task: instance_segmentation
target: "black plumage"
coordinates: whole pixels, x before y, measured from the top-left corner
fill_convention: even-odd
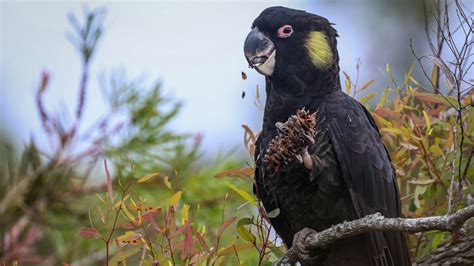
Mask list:
[[[254,22],[244,49],[248,62],[266,75],[266,101],[262,132],[257,142],[255,185],[254,190],[268,212],[278,208],[281,213],[270,221],[287,246],[292,246],[294,235],[303,228],[311,228],[319,232],[335,224],[363,217],[372,213],[379,212],[388,217],[401,217],[400,201],[395,172],[388,153],[383,144],[377,127],[369,112],[359,102],[342,92],[340,84],[336,32],[327,19],[307,12],[280,7],[265,9]],[[302,263],[324,265],[411,265],[405,237],[400,233],[371,232],[366,234],[344,239],[311,255],[313,260]],[[278,135],[276,122],[284,122],[303,107],[311,113],[317,111],[315,142],[307,148],[314,165],[310,171],[296,158],[286,166],[276,171],[263,162],[270,141]],[[319,63],[311,58],[308,51],[308,40],[313,32],[320,32],[330,47],[331,55],[328,63],[322,58]],[[261,65],[262,59],[270,60],[272,50],[276,51],[274,66]],[[288,37],[281,33],[286,25],[291,25],[293,33]],[[266,44],[259,46],[264,38]]]

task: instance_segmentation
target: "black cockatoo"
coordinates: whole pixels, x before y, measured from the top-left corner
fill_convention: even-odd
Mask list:
[[[340,83],[336,31],[326,18],[303,11],[280,7],[272,7],[264,10],[255,20],[244,44],[244,53],[249,65],[265,76],[266,84],[266,99],[262,132],[257,141],[255,158],[256,167],[254,192],[262,202],[267,213],[279,208],[279,215],[270,219],[275,230],[288,247],[294,246],[299,253],[301,262],[306,265],[411,265],[405,235],[397,232],[372,232],[340,240],[330,246],[314,251],[306,250],[303,245],[305,237],[315,231],[321,231],[341,222],[360,218],[379,211],[386,217],[401,217],[401,205],[395,172],[388,153],[381,140],[381,136],[373,118],[363,105],[343,92]],[[284,122],[302,108],[311,112],[317,112],[315,142],[303,149],[300,155],[284,167],[276,171],[268,167],[263,161],[269,142],[278,135],[278,124]]]

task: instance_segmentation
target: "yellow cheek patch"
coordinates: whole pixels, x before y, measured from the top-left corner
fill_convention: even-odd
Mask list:
[[[305,46],[308,50],[308,54],[311,59],[313,63],[317,68],[325,70],[331,65],[333,57],[332,51],[328,41],[327,35],[324,32],[317,31],[310,32],[306,41]]]

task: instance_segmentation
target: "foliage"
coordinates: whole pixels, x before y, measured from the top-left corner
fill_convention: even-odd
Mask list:
[[[81,56],[82,69],[74,118],[69,118],[47,111],[42,99],[51,79],[49,72],[43,72],[36,97],[39,115],[50,144],[50,150],[41,150],[32,139],[19,157],[9,141],[0,142],[0,231],[0,264],[17,262],[29,264],[66,262],[86,265],[104,261],[110,264],[126,263],[151,265],[188,264],[224,265],[231,264],[267,265],[281,257],[286,250],[272,230],[267,218],[279,215],[279,208],[266,214],[261,204],[252,194],[254,164],[227,159],[229,153],[212,162],[204,169],[195,165],[200,153],[199,145],[201,137],[175,133],[167,127],[182,107],[180,103],[164,96],[159,82],[148,84],[135,80],[129,81],[121,71],[101,78],[103,91],[108,101],[107,112],[88,128],[83,125],[82,118],[88,87],[90,65],[103,33],[102,22],[105,14],[102,9],[86,11],[82,24],[73,16],[69,17],[74,31],[69,37]],[[412,65],[401,84],[396,81],[389,65],[385,68],[391,84],[380,93],[371,90],[375,84],[373,80],[360,85],[345,73],[345,91],[367,105],[373,114],[396,169],[405,217],[416,217],[443,214],[472,203],[474,169],[470,166],[474,137],[472,101],[473,93],[460,83],[460,77],[449,73],[464,64],[450,64],[443,61],[437,52],[431,61],[430,84],[436,88],[431,90],[414,77]],[[431,232],[409,235],[412,256],[422,256],[450,238],[446,233]],[[257,134],[244,124],[244,143],[249,155],[253,159]],[[109,168],[104,159],[105,182],[91,179],[99,174],[94,169],[105,156],[111,163]],[[258,86],[254,105],[261,107]],[[360,71],[360,61],[355,68]],[[448,82],[443,83],[442,74]]]
[[[236,220],[237,216],[225,217],[225,202],[222,211],[222,222],[219,227],[209,228],[196,222],[195,217],[200,213],[199,206],[196,210],[194,203],[188,204],[183,201],[183,191],[175,190],[169,178],[158,173],[149,174],[137,179],[130,179],[124,182],[119,180],[120,193],[118,195],[112,191],[112,179],[105,163],[108,191],[105,196],[97,195],[100,203],[94,212],[96,216],[91,221],[91,227],[81,229],[80,233],[82,237],[100,239],[105,243],[107,264],[114,265],[125,261],[155,265],[179,264],[183,265],[204,263],[208,264],[239,263],[238,252],[253,246],[239,242],[234,238],[224,245],[222,241],[223,235]],[[132,186],[141,186],[151,182],[160,177],[163,183],[171,193],[161,205],[150,203],[139,194],[130,193]],[[109,248],[113,243],[116,248],[114,255],[109,257]]]
[[[459,130],[460,126],[449,112],[451,108],[450,101],[455,101],[455,97],[437,95],[426,91],[412,78],[410,70],[406,75],[405,82],[401,85],[395,83],[393,88],[387,86],[372,113],[381,131],[384,143],[389,151],[399,179],[399,186],[402,199],[403,214],[407,217],[413,218],[436,215],[444,215],[448,210],[448,196],[454,158],[455,168],[459,167],[466,170],[464,189],[460,193],[460,207],[465,207],[474,188],[474,169],[468,167],[468,157],[473,144],[474,136],[473,112],[472,108],[467,108],[462,121],[466,134],[454,136],[453,132],[455,127]],[[409,237],[413,257],[425,254],[437,246],[444,240],[448,240],[448,234],[439,232],[430,232],[411,235]],[[464,157],[452,157],[455,143],[460,143],[462,137],[466,144],[463,148]],[[391,79],[390,67],[387,67],[388,74]],[[457,142],[453,138],[457,137]]]
[[[89,221],[88,206],[95,203],[94,194],[105,187],[92,178],[98,160],[106,155],[116,162],[117,171],[128,177],[126,168],[122,165],[130,165],[129,161],[140,160],[140,169],[159,171],[171,174],[178,170],[183,173],[189,171],[199,154],[199,137],[195,139],[193,145],[188,145],[192,140],[189,135],[177,134],[168,130],[168,124],[176,115],[181,107],[180,103],[164,97],[159,83],[155,83],[150,89],[136,81],[127,81],[121,76],[112,76],[108,82],[110,86],[103,80],[103,90],[109,100],[109,107],[106,113],[90,125],[85,125],[83,121],[84,108],[87,98],[90,65],[92,61],[103,33],[102,25],[105,14],[104,9],[85,10],[83,22],[71,14],[70,19],[73,31],[68,36],[81,56],[81,69],[77,100],[73,117],[66,117],[67,109],[60,112],[50,112],[44,102],[44,96],[51,81],[51,74],[45,71],[42,74],[36,97],[39,118],[49,144],[47,148],[40,148],[32,138],[19,156],[9,140],[2,138],[0,144],[0,217],[0,237],[0,263],[57,263],[86,255],[97,248],[78,238],[77,229]],[[158,154],[166,157],[158,158]]]

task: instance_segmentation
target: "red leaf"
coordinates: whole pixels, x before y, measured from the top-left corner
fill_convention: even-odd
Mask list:
[[[245,131],[244,134],[244,141],[245,147],[246,147],[250,154],[254,154],[255,145],[256,141],[256,137],[252,130],[246,125],[242,125]]]
[[[157,214],[152,216],[150,220],[149,220],[152,226],[156,231],[161,233],[162,232],[164,231],[160,228],[155,219],[155,217],[158,213]]]
[[[197,237],[200,244],[205,250],[205,251],[209,251],[209,247],[202,236],[198,231],[193,228],[192,229],[192,230],[195,236]]]
[[[194,242],[192,237],[192,233],[189,224],[187,227],[186,225],[185,237],[183,243],[183,251],[181,256],[182,260],[186,258],[188,254],[192,254],[194,249]]]
[[[218,231],[217,236],[218,237],[220,237],[224,231],[231,223],[235,221],[237,217],[235,216],[232,217],[223,222]]]
[[[385,108],[377,108],[374,113],[381,116],[385,118],[385,119],[398,120],[400,119],[401,115],[399,112],[393,111],[389,109]]]
[[[170,236],[172,238],[179,236],[187,227],[189,227],[191,219],[188,219],[184,225],[179,226],[175,233]]]
[[[435,103],[440,104],[447,105],[447,102],[438,95],[433,94],[429,93],[418,93],[415,97],[420,100],[427,102]]]
[[[106,171],[107,181],[107,187],[108,195],[112,203],[114,202],[113,196],[112,185],[112,179],[109,171],[107,166],[107,162],[104,158],[104,166]]]
[[[241,177],[245,179],[249,179],[254,173],[255,169],[251,167],[247,167],[245,168],[240,168],[228,170],[217,174],[213,177],[218,178],[219,178],[231,176],[236,176]]]
[[[93,238],[97,239],[101,238],[101,236],[99,232],[94,228],[81,228],[79,232],[80,235],[85,238]]]

